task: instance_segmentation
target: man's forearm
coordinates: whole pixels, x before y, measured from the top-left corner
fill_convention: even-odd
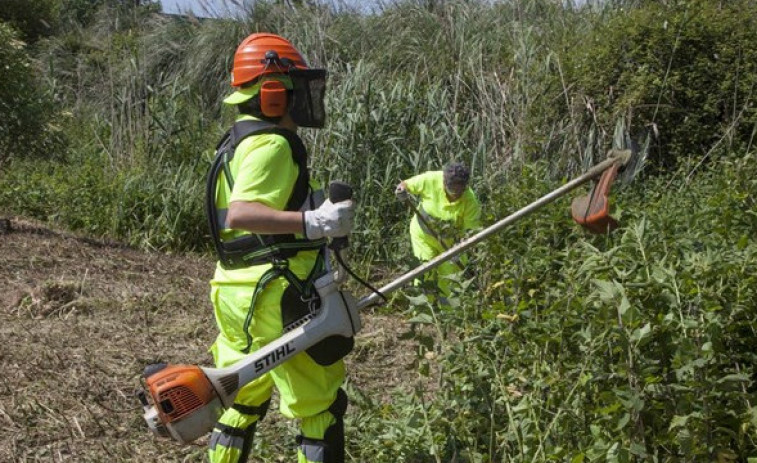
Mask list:
[[[255,202],[235,201],[230,203],[227,219],[229,228],[248,231],[248,232],[262,234],[286,234],[295,233],[302,234],[303,230],[302,213],[298,211],[280,211],[272,208],[261,203]]]

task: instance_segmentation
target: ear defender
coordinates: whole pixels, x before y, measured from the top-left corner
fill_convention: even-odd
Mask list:
[[[286,113],[288,104],[287,95],[287,90],[285,86],[281,81],[275,80],[268,80],[262,83],[260,90],[260,105],[263,115],[267,117],[282,117]]]

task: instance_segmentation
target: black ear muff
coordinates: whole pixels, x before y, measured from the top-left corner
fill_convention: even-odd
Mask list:
[[[263,115],[267,117],[281,117],[287,112],[287,90],[284,84],[277,80],[270,80],[263,82],[260,91],[260,105]]]

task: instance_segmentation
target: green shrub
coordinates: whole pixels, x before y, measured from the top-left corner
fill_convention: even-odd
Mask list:
[[[0,166],[11,157],[27,158],[36,156],[53,157],[60,152],[60,135],[56,127],[51,123],[56,112],[48,92],[38,81],[39,74],[27,53],[26,44],[19,39],[17,33],[7,24],[0,21],[0,61],[3,67],[3,76],[0,80]]]
[[[31,42],[35,42],[39,39],[50,35],[56,32],[61,10],[61,0],[35,0],[31,1],[23,0],[3,0],[2,7],[0,10],[0,21],[5,21],[11,25],[19,31],[24,41]]]
[[[584,43],[567,53],[569,64],[569,79],[578,85],[587,120],[598,120],[600,125],[611,127],[617,115],[628,114],[636,131],[653,131],[660,134],[651,161],[659,166],[673,166],[678,157],[691,155],[701,157],[723,138],[725,148],[745,148],[751,144],[757,119],[753,101],[753,93],[757,79],[757,4],[748,0],[740,0],[726,3],[694,0],[671,2],[646,2],[642,7],[618,14],[597,25]]]

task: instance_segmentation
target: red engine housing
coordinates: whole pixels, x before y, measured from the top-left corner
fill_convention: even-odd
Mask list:
[[[216,396],[214,388],[200,367],[192,365],[169,365],[145,377],[146,384],[162,422],[166,424],[180,420],[188,415],[210,403]]]

